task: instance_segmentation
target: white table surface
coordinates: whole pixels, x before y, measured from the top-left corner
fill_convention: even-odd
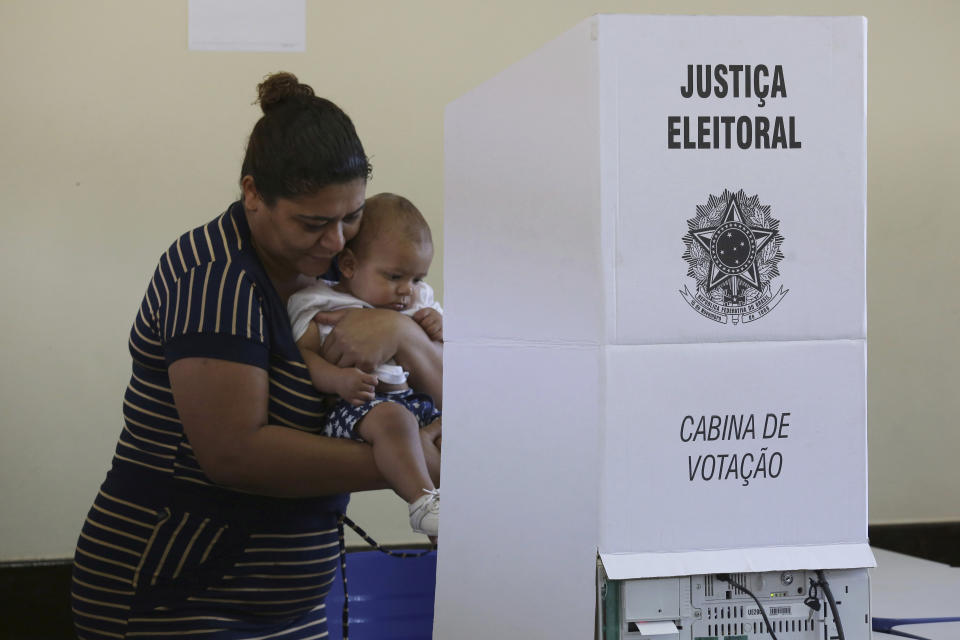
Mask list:
[[[960,567],[954,567],[881,549],[873,548],[878,567],[871,570],[871,614],[876,617],[891,618],[920,618],[960,616]],[[896,627],[900,630],[934,640],[960,640],[960,622],[929,624]],[[873,640],[898,640],[899,636],[873,632]]]

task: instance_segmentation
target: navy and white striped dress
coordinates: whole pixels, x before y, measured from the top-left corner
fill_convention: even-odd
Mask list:
[[[346,509],[347,495],[313,499],[277,499],[249,495],[216,486],[204,475],[186,438],[173,399],[166,367],[181,357],[209,357],[251,364],[269,372],[269,423],[320,433],[329,408],[327,399],[316,392],[294,342],[285,309],[253,251],[242,205],[234,203],[224,214],[180,237],[161,258],[150,282],[129,336],[133,370],[123,401],[124,424],[112,464],[80,534],[74,562],[72,605],[79,638],[307,639],[327,636],[325,600],[338,560],[337,514]]]

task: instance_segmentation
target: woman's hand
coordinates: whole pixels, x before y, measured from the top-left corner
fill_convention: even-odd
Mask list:
[[[408,383],[413,389],[430,395],[438,408],[442,408],[442,343],[432,341],[416,321],[395,311],[383,309],[354,309],[337,312],[319,313],[313,319],[319,323],[335,326],[325,340],[322,349],[323,358],[341,367],[354,367],[371,373],[377,366],[393,359],[411,374]]]
[[[382,309],[358,309],[324,313],[318,313],[313,320],[326,325],[333,325],[333,329],[324,341],[321,354],[326,360],[340,367],[354,367],[370,373],[378,366],[393,358],[397,351],[404,329],[403,324],[411,320],[394,311]]]

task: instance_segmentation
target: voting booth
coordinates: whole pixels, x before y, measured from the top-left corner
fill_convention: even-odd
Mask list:
[[[442,541],[439,554],[434,638],[768,638],[767,617],[782,639],[835,636],[821,578],[837,587],[846,638],[869,638],[869,587],[865,568],[875,563],[867,542],[865,239],[866,196],[866,24],[863,18],[594,16],[447,106],[445,125],[445,379]]]

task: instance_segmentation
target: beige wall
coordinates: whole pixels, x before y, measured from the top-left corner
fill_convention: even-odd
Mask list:
[[[3,117],[0,121],[0,326],[5,344],[0,383],[0,560],[70,556],[87,507],[106,469],[120,428],[120,398],[129,369],[125,337],[156,259],[176,235],[215,216],[234,198],[245,138],[259,113],[251,104],[255,84],[269,71],[290,69],[352,115],[376,169],[370,191],[401,191],[426,212],[439,244],[431,279],[442,288],[442,113],[445,104],[594,12],[861,15],[869,17],[869,281],[871,522],[878,523],[960,519],[958,348],[957,246],[960,233],[955,192],[960,98],[955,82],[960,51],[952,30],[960,21],[960,4],[952,2],[843,2],[522,0],[308,2],[307,53],[195,53],[186,50],[186,0],[0,0],[0,81]],[[351,515],[387,542],[411,542],[400,501],[383,492],[356,497]]]

